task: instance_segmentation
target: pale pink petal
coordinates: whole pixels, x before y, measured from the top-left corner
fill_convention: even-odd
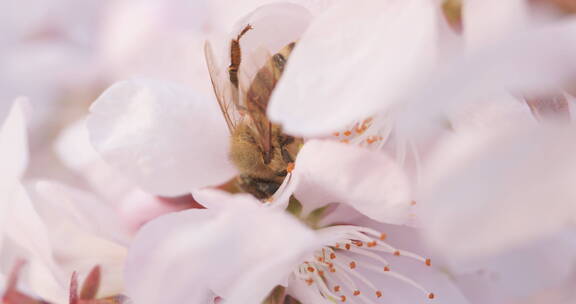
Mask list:
[[[201,97],[179,86],[159,81],[139,79],[135,79],[117,83],[104,92],[92,106],[90,115],[87,122],[93,145],[105,160],[136,182],[145,190],[161,195],[172,196],[186,193],[195,188],[222,183],[231,178],[236,173],[227,158],[228,144],[228,130],[216,103]]]
[[[526,0],[509,0],[505,1],[495,0],[464,0],[462,10],[464,35],[468,49],[480,48],[486,45],[490,45],[504,37],[511,32],[523,29],[528,25],[529,13],[529,8]]]
[[[25,110],[24,108],[27,101],[23,98],[18,98],[14,103],[10,112],[2,125],[0,132],[0,170],[4,176],[12,178],[18,178],[22,176],[28,165],[28,141]]]
[[[308,10],[302,6],[288,2],[278,2],[264,5],[257,8],[249,14],[237,21],[234,30],[230,33],[234,37],[248,24],[252,25],[254,29],[243,37],[241,41],[243,53],[248,53],[262,47],[272,52],[276,52],[289,43],[298,40],[310,23],[312,16]]]
[[[446,130],[460,132],[471,128],[490,129],[508,129],[515,128],[519,125],[524,125],[529,124],[536,125],[536,121],[530,109],[524,100],[513,96],[509,94],[504,94],[480,99],[476,102],[464,103],[460,106],[454,107],[450,113],[446,113],[449,121],[449,126]]]
[[[239,1],[234,4],[226,2],[226,8],[214,13],[231,13],[236,14],[249,8],[253,10],[239,19],[233,27],[224,30],[225,34],[219,33],[213,34],[210,40],[217,59],[220,59],[218,63],[222,68],[228,66],[230,61],[230,41],[236,38],[249,24],[252,29],[245,32],[240,41],[242,59],[239,71],[239,83],[241,92],[247,91],[257,73],[271,56],[290,43],[297,41],[302,35],[308,26],[312,18],[311,13],[303,6],[288,2],[276,2],[252,7],[248,5],[250,1]],[[231,11],[238,6],[242,8],[236,11]],[[258,0],[255,2],[267,2]]]
[[[130,250],[126,274],[128,295],[137,303],[199,303],[193,301],[205,296],[211,290],[225,299],[233,292],[237,292],[242,281],[254,279],[261,283],[262,269],[272,264],[283,269],[297,256],[305,253],[315,239],[313,233],[288,215],[258,204],[257,200],[248,196],[241,196],[240,200],[229,194],[230,199],[237,201],[233,204],[223,201],[224,208],[216,209],[196,209],[163,216],[145,225],[136,238]],[[265,296],[269,286],[259,285],[251,285],[249,294],[241,293],[236,296]],[[289,273],[270,273],[268,284],[275,285],[281,283],[277,275],[287,276]],[[259,303],[260,301],[249,302],[242,303]]]
[[[89,133],[87,128],[85,119],[80,119],[70,125],[61,132],[54,144],[56,153],[64,164],[71,169],[80,170],[96,160],[100,159],[100,155],[94,150],[94,148],[90,142]]]
[[[128,243],[128,232],[121,222],[116,210],[105,203],[93,194],[52,181],[39,181],[34,186],[35,191],[40,198],[44,200],[42,204],[50,204],[55,206],[59,206],[60,212],[65,212],[68,216],[68,220],[73,221],[80,228],[93,233],[121,243]],[[39,210],[44,210],[44,208],[39,208]]]
[[[191,208],[193,200],[191,196],[182,197],[182,201],[173,203],[167,200],[143,191],[139,189],[134,189],[125,196],[117,206],[117,211],[123,223],[132,233],[136,233],[141,226],[147,222],[155,218],[165,214]]]
[[[227,192],[215,189],[207,188],[192,191],[192,195],[196,201],[206,208],[215,210],[222,209],[226,209],[230,205],[239,204],[246,201],[250,201],[252,196],[250,194],[242,193],[236,194],[232,196]],[[260,202],[257,204],[261,204]]]
[[[3,293],[5,291],[6,285],[6,279],[5,275],[1,274],[0,275],[0,291]]]
[[[342,1],[332,6],[316,18],[300,40],[291,57],[282,79],[276,88],[270,102],[268,113],[272,120],[282,124],[287,132],[300,135],[312,135],[325,134],[343,127],[350,122],[370,116],[377,110],[387,108],[400,97],[428,71],[435,57],[436,29],[437,18],[435,9],[431,1],[407,0],[409,1]]]
[[[434,294],[434,300],[429,300],[426,295],[422,293],[410,286],[401,282],[393,282],[384,283],[388,292],[384,295],[393,303],[398,303],[415,304],[426,303],[426,301],[451,304],[465,304],[469,302],[466,296],[461,292],[456,284],[452,280],[452,278],[441,269],[426,269],[418,265],[420,269],[417,270],[413,269],[407,270],[406,267],[402,267],[398,270],[423,286]]]
[[[185,0],[176,0],[168,2],[159,0],[145,0],[143,1],[115,1],[111,2],[102,18],[102,28],[100,44],[101,66],[104,66],[111,79],[122,79],[136,75],[181,82],[191,86],[196,90],[205,94],[212,94],[212,90],[208,76],[208,71],[204,62],[203,47],[206,32],[210,29],[209,21],[213,18],[208,6],[210,1],[200,0],[191,1]]]
[[[37,211],[26,189],[21,184],[17,183],[10,192],[2,192],[4,196],[2,200],[4,207],[6,226],[2,232],[4,243],[2,250],[3,261],[11,266],[18,260],[25,259],[30,265],[26,272],[26,282],[31,291],[47,300],[54,301],[62,301],[66,298],[62,286],[57,278],[61,274],[53,255],[52,245],[46,224]]]
[[[203,210],[190,210],[163,216],[145,225],[136,237],[129,251],[126,267],[126,293],[134,301],[144,304],[148,303],[171,302],[194,303],[209,293],[205,282],[200,281],[201,276],[210,272],[205,261],[200,260],[189,251],[207,255],[210,250],[209,246],[213,241],[210,234],[216,231],[210,227],[210,219],[214,212],[206,208]],[[200,234],[204,234],[203,238]]]
[[[33,198],[34,206],[46,228],[52,248],[53,255],[57,263],[58,268],[49,268],[57,283],[60,287],[41,284],[48,272],[42,270],[29,279],[38,283],[38,288],[48,288],[42,292],[54,294],[66,292],[71,273],[75,271],[81,274],[86,274],[96,265],[101,265],[103,282],[99,290],[99,295],[108,295],[121,292],[123,285],[122,271],[126,254],[126,249],[122,242],[126,242],[125,233],[112,209],[88,194],[65,186],[49,182],[39,182],[34,186]],[[50,266],[43,263],[44,267]]]
[[[17,203],[12,201],[21,191],[21,185],[19,179],[27,168],[29,157],[27,134],[24,110],[23,108],[24,104],[24,100],[16,100],[9,114],[5,120],[0,131],[0,250],[2,247],[4,230],[9,228],[7,222],[11,219],[8,215],[12,205]]]
[[[52,301],[61,301],[65,299],[64,291],[59,283],[57,278],[59,270],[53,255],[52,247],[46,225],[35,208],[26,189],[22,185],[17,184],[10,193],[3,193],[2,205],[7,204],[6,209],[2,210],[6,215],[6,226],[1,236],[4,240],[4,245],[2,248],[2,257],[4,262],[11,267],[15,262],[21,259],[25,259],[30,265],[26,272],[26,279],[27,287],[35,294],[42,296],[44,299]],[[39,274],[43,280],[37,280]]]
[[[574,129],[549,126],[536,127],[528,125],[515,130],[486,129],[455,133],[442,147],[427,167],[418,201],[423,207],[424,231],[430,243],[445,254],[455,258],[482,256],[495,253],[556,232],[575,218],[576,208],[573,202],[576,197],[571,181],[575,179],[576,159],[576,147],[573,140]]]
[[[5,43],[10,41],[10,38],[15,39],[20,38],[38,29],[49,11],[50,5],[46,2],[42,1],[40,2],[33,0],[21,1],[15,0],[2,1],[0,12],[0,17],[2,29],[2,39],[0,39],[0,43]]]
[[[14,188],[8,201],[10,202],[5,212],[9,215],[7,218],[7,224],[5,230],[5,236],[11,238],[13,242],[25,250],[32,256],[39,259],[50,267],[53,267],[52,254],[52,250],[48,235],[46,232],[46,226],[38,213],[35,209],[28,193],[22,185],[17,184]]]
[[[574,270],[569,266],[576,252],[573,239],[574,234],[569,232],[541,240],[536,241],[511,250],[507,250],[503,253],[477,260],[459,261],[448,260],[451,273],[457,277],[456,282],[461,289],[474,303],[483,304],[510,303],[521,299],[527,298],[562,285],[571,279]]]
[[[262,261],[255,267],[246,273],[235,285],[229,294],[225,303],[230,304],[257,303],[262,303],[266,298],[272,289],[278,285],[284,285],[283,283],[292,272],[294,268],[303,257],[304,251],[286,250],[281,250],[281,252],[277,252],[272,256]],[[304,244],[299,244],[296,246],[301,246]],[[258,286],[258,288],[253,287]]]
[[[344,203],[356,209],[365,215],[378,221],[399,224],[405,223],[408,219],[412,200],[410,185],[401,167],[389,157],[383,153],[369,150],[356,146],[330,141],[311,140],[306,143],[300,151],[296,161],[294,173],[297,179],[295,194],[302,204],[306,213],[330,203]]]
[[[413,91],[407,102],[394,114],[395,126],[395,133],[399,139],[406,141],[422,141],[431,135],[430,130],[436,130],[445,126],[447,115],[457,108],[462,108],[465,104],[476,103],[480,100],[490,101],[489,97],[507,92],[537,93],[559,87],[575,73],[576,64],[572,59],[576,49],[576,21],[568,20],[509,35],[498,43],[489,48],[485,48],[456,59],[436,71],[425,86]]]
[[[287,293],[302,303],[309,303],[328,304],[332,303],[320,295],[317,291],[306,284],[304,280],[298,279],[291,277],[288,283]]]
[[[60,135],[56,140],[54,147],[57,155],[64,165],[82,177],[77,180],[81,186],[86,186],[81,183],[87,183],[93,191],[114,204],[116,204],[137,187],[135,184],[129,180],[120,172],[115,168],[106,163],[93,147],[89,137],[89,133],[86,124],[86,119],[80,119],[62,131]]]
[[[241,20],[255,11],[260,9],[260,7],[267,6],[280,8],[275,14],[291,15],[291,6],[298,5],[303,7],[315,14],[322,12],[335,0],[297,0],[291,1],[259,0],[244,0],[231,2],[226,0],[210,0],[209,5],[212,16],[210,25],[212,30],[228,33],[235,27],[239,25],[238,20]],[[289,24],[281,30],[283,32],[294,26],[294,24]],[[288,11],[284,13],[280,12],[284,9]]]
[[[390,268],[394,271],[405,276],[418,284],[428,292],[424,292],[407,283],[377,271],[366,269],[361,266],[364,261],[374,263],[372,259],[356,256],[361,274],[383,292],[382,302],[399,303],[445,303],[464,304],[469,302],[459,289],[454,279],[443,265],[438,264],[435,256],[431,256],[422,242],[418,230],[405,226],[385,224],[363,217],[351,221],[355,225],[371,228],[386,234],[386,242],[398,248],[412,252],[426,258],[431,258],[432,266],[428,266],[420,261],[403,256],[382,255],[390,264]],[[364,295],[371,296],[372,290],[358,281]],[[433,301],[428,298],[429,292],[434,294]]]

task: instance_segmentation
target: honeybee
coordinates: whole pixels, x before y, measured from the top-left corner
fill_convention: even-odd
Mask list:
[[[269,57],[247,84],[247,88],[243,88],[239,71],[242,58],[240,43],[241,37],[254,28],[248,24],[230,43],[230,64],[225,74],[218,68],[213,51],[208,41],[205,45],[205,55],[215,95],[230,132],[230,146],[229,157],[240,173],[236,180],[237,185],[242,191],[247,192],[260,199],[265,199],[273,195],[281,184],[293,165],[297,153],[303,141],[299,138],[284,134],[280,126],[270,122],[266,115],[267,106],[272,92],[281,76],[288,59],[295,45],[294,41],[284,47],[277,53]]]

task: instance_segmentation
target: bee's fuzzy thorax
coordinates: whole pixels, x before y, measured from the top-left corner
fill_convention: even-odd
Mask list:
[[[250,127],[249,123],[240,123],[231,136],[229,156],[232,162],[240,172],[241,178],[240,186],[248,192],[255,194],[250,188],[250,184],[257,182],[260,188],[267,187],[261,184],[273,184],[279,187],[287,173],[289,166],[295,159],[299,145],[302,140],[291,137],[282,133],[281,128],[275,125],[272,126],[272,144],[270,162],[266,164],[262,147],[260,147],[255,137],[255,131]],[[272,195],[274,192],[257,195],[264,197]]]

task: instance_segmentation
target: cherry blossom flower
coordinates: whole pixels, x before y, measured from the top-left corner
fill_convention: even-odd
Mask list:
[[[401,168],[387,155],[331,141],[309,141],[304,145],[297,158],[295,167],[270,203],[264,205],[248,195],[233,196],[204,188],[219,185],[233,178],[237,173],[228,160],[228,138],[225,124],[215,102],[190,89],[167,82],[140,78],[118,83],[107,90],[93,105],[87,123],[92,142],[104,159],[145,190],[159,195],[174,196],[190,192],[208,210],[190,210],[163,216],[147,224],[138,234],[131,248],[127,272],[127,294],[138,303],[175,302],[197,302],[218,296],[232,302],[249,303],[262,301],[278,285],[285,285],[288,293],[306,303],[313,303],[357,298],[369,303],[383,296],[395,297],[401,301],[420,301],[437,297],[461,303],[465,301],[444,274],[430,266],[431,261],[411,252],[385,243],[386,235],[370,227],[378,223],[413,224],[411,187]],[[263,45],[272,52],[297,39],[305,29],[311,14],[295,4],[276,4],[262,7],[240,21],[239,25],[251,24],[254,28],[268,30],[264,21],[287,25],[276,30],[263,31],[269,39],[258,40],[258,36],[247,36],[242,40],[246,67],[260,60],[249,56]],[[410,260],[421,268],[406,276],[383,256]],[[292,193],[302,204],[297,216],[308,225],[301,225],[282,210],[295,208],[289,204]],[[317,212],[336,202],[342,203],[336,212],[327,212],[335,218],[320,223]],[[373,220],[369,226],[355,225],[354,217]],[[278,271],[270,275],[269,267],[277,267]],[[194,290],[188,286],[194,281]],[[388,288],[392,296],[383,291]],[[399,283],[398,292],[393,291]]]
[[[272,120],[282,124],[289,133],[307,136],[327,135],[344,128],[351,123],[377,115],[388,115],[382,124],[391,124],[398,140],[416,140],[445,127],[446,115],[506,91],[532,93],[556,87],[571,76],[574,67],[569,59],[574,50],[573,32],[575,23],[569,18],[541,24],[528,18],[524,1],[465,1],[462,24],[467,25],[461,35],[456,35],[446,22],[438,6],[431,1],[414,1],[364,2],[360,5],[344,2],[335,4],[319,16],[303,36],[291,57],[291,62],[271,98],[268,113]],[[494,6],[500,11],[513,12],[497,19],[487,18],[487,14],[493,17]],[[354,71],[357,76],[352,78],[337,71]],[[324,72],[307,74],[304,67]],[[366,28],[384,28],[386,32],[371,31]],[[352,50],[341,45],[356,45]],[[361,20],[352,16],[367,16]],[[329,35],[333,31],[341,35]]]
[[[215,190],[207,189],[195,193],[200,202],[214,208],[184,211],[159,217],[143,227],[133,243],[127,265],[127,294],[138,303],[156,303],[160,301],[193,302],[209,302],[217,295],[229,303],[260,303],[267,298],[270,303],[283,303],[285,294],[304,303],[318,303],[347,302],[376,303],[380,298],[405,303],[420,303],[437,297],[444,303],[466,303],[465,299],[442,272],[429,267],[431,261],[407,250],[396,248],[388,243],[388,235],[367,226],[356,225],[367,217],[348,209],[345,217],[334,217],[335,223],[327,219],[321,224],[315,222],[314,215],[300,218],[302,223],[277,208],[264,205],[247,194],[232,195]],[[426,288],[434,288],[433,293]],[[402,274],[409,270],[410,275]]]
[[[265,49],[272,54],[289,41],[298,41],[284,75],[274,92],[268,114],[291,134],[323,137],[324,141],[309,140],[301,149],[294,168],[272,200],[263,205],[247,195],[233,196],[205,188],[224,184],[239,173],[228,161],[228,140],[224,122],[214,101],[197,88],[208,83],[187,87],[163,81],[136,78],[113,85],[93,104],[87,126],[95,149],[109,163],[146,192],[169,197],[191,193],[208,210],[190,210],[160,217],[142,228],[131,247],[127,273],[127,292],[139,303],[213,301],[217,295],[228,302],[249,303],[282,298],[284,292],[302,302],[320,303],[336,299],[375,301],[380,293],[401,303],[425,301],[431,292],[444,302],[466,303],[453,282],[475,303],[492,303],[529,298],[533,292],[552,288],[571,277],[563,263],[575,253],[559,235],[573,219],[569,182],[572,149],[570,128],[542,127],[550,100],[539,103],[518,96],[561,91],[573,75],[574,21],[570,18],[542,22],[534,20],[525,1],[464,1],[454,20],[446,20],[438,1],[391,1],[341,1],[314,15],[293,4],[268,5],[236,23],[237,28],[247,23],[266,30],[265,19],[293,25],[261,37],[255,29],[241,42],[249,63],[263,59],[251,58],[265,40]],[[447,259],[438,264],[448,268],[422,267],[412,272],[410,263],[427,265],[427,260],[416,254],[429,251],[397,249],[394,241],[384,245],[380,232],[384,223],[419,226],[430,246]],[[505,266],[513,261],[538,262],[546,245],[555,250],[545,256],[558,262],[543,271],[537,267],[519,281],[517,268]],[[504,283],[499,286],[470,271],[494,269]],[[556,207],[549,220],[535,220],[550,209],[540,202],[552,198]],[[479,266],[459,259],[484,256]],[[397,267],[396,250],[407,263]],[[302,210],[294,211],[294,198],[300,202]],[[407,281],[412,289],[404,290],[399,281]],[[333,253],[339,264],[327,261]],[[281,211],[286,208],[301,221]],[[550,167],[550,157],[560,161]],[[413,149],[414,155],[406,155],[406,148]],[[380,267],[382,273],[365,269]],[[214,49],[227,52],[225,45]],[[323,210],[321,221],[314,217]],[[542,185],[542,175],[550,182]],[[505,230],[508,223],[518,224]],[[335,143],[335,139],[352,144]]]
[[[328,10],[311,25],[292,54],[291,61],[271,100],[269,114],[272,119],[283,124],[288,132],[309,136],[337,132],[355,122],[373,116],[372,128],[366,132],[391,140],[378,146],[387,151],[400,151],[408,146],[417,152],[405,164],[418,167],[414,198],[422,208],[419,218],[424,220],[422,232],[436,250],[448,257],[456,276],[462,273],[462,260],[468,261],[468,268],[475,268],[469,260],[482,256],[485,268],[492,261],[502,277],[511,278],[500,286],[508,294],[491,301],[478,299],[478,303],[499,303],[529,296],[567,278],[574,253],[569,244],[573,236],[549,244],[548,239],[571,233],[573,210],[570,170],[572,161],[571,126],[559,122],[558,116],[569,117],[571,97],[562,92],[573,77],[575,68],[573,64],[575,23],[573,17],[541,21],[532,19],[526,1],[463,1],[462,33],[454,33],[445,23],[437,7],[430,2],[412,1],[392,1],[388,3],[341,3]],[[529,265],[548,260],[559,261],[543,275],[536,271],[519,279],[515,270],[505,264]],[[565,100],[557,104],[554,98],[543,99],[537,107],[518,96],[551,92]],[[545,112],[560,114],[549,121],[540,115]],[[391,29],[386,33],[364,30],[371,27]],[[307,69],[323,71],[323,75],[303,73]],[[373,16],[362,20],[350,17],[358,14]],[[541,243],[547,244],[547,254],[537,249]],[[406,156],[405,150],[396,157],[402,161]],[[322,40],[331,32],[343,33]],[[355,48],[342,48],[341,45],[355,45]]]
[[[117,83],[104,92],[92,106],[87,122],[91,140],[97,152],[109,163],[147,192],[167,196],[175,196],[189,193],[194,189],[222,184],[238,174],[228,158],[229,145],[228,130],[214,97],[206,97],[202,93],[181,85],[160,80],[136,78]],[[243,21],[244,25],[249,21],[255,28],[262,27],[262,34],[272,38],[264,39],[265,46],[273,50],[283,47],[287,41],[294,41],[299,37],[310,17],[307,10],[294,4],[279,3],[274,5],[264,6]],[[282,40],[276,36],[277,30],[267,29],[266,23],[272,20],[288,26],[292,22],[294,26],[285,28]],[[256,39],[251,41],[247,35],[246,54],[263,45]],[[207,76],[204,81],[210,82]],[[246,55],[246,61],[251,57]]]
[[[102,276],[105,280],[99,287],[98,296],[119,294],[122,290],[122,272],[126,248],[127,235],[112,211],[91,195],[53,181],[35,181],[24,178],[29,156],[27,145],[27,137],[25,107],[23,101],[17,101],[13,107],[0,132],[0,143],[3,156],[1,191],[3,197],[1,201],[0,239],[1,243],[0,252],[3,263],[2,272],[6,277],[21,260],[25,260],[27,265],[23,271],[22,282],[33,295],[54,303],[66,303],[68,298],[68,287],[71,274],[76,270],[83,278],[95,265],[101,265]],[[15,285],[11,283],[8,287]]]

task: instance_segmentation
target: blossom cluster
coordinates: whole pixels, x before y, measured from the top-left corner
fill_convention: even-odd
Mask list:
[[[576,131],[572,117],[576,100],[576,2],[569,0],[240,0],[232,2],[221,0],[64,1],[60,4],[10,0],[0,4],[0,25],[5,26],[0,37],[0,115],[3,120],[0,130],[0,293],[3,304],[226,303],[238,304],[419,303],[477,304],[574,303],[576,278]]]

